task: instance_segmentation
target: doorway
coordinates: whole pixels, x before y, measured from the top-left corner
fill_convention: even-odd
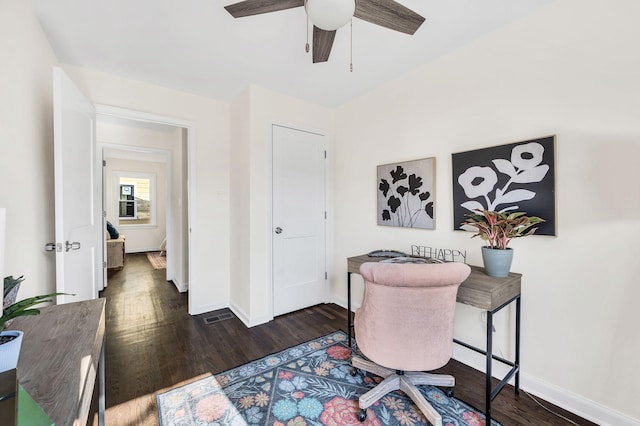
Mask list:
[[[175,261],[182,258],[182,252],[186,250],[180,243],[182,236],[186,231],[182,212],[176,210],[178,204],[175,200],[183,199],[179,178],[174,180],[173,175],[181,174],[180,165],[176,164],[172,145],[182,143],[174,137],[181,129],[164,129],[160,131],[146,131],[126,125],[98,122],[98,140],[102,153],[104,173],[104,194],[106,218],[113,230],[115,228],[126,248],[126,254],[141,252],[161,252],[163,243],[170,234],[173,242],[178,241],[177,247],[174,243],[172,249],[166,252],[167,256],[151,256],[167,264],[165,271],[167,281],[172,281],[180,291],[186,291],[186,273],[183,263]],[[139,146],[107,144],[103,142],[103,138],[113,133],[115,129],[139,142],[144,141],[157,144],[158,148],[143,148]],[[109,257],[114,255],[114,241],[107,241],[108,266],[122,266],[121,262],[113,265]],[[125,143],[128,139],[121,135],[119,142]],[[116,250],[119,256],[121,250]]]
[[[113,188],[120,188],[120,181],[115,182],[114,174],[119,180],[123,175],[113,173],[103,182],[104,201],[111,190],[111,203],[104,208],[108,217],[116,217],[119,223],[127,223],[128,217],[120,218],[120,211],[110,204],[117,203],[125,203],[130,208],[122,210],[128,214],[130,209],[135,215],[138,202],[147,210],[143,222],[124,227],[124,233],[157,229],[156,235],[152,240],[134,245],[127,236],[127,247],[133,251],[153,251],[166,247],[166,278],[174,283],[180,292],[185,292],[194,284],[191,280],[192,275],[194,252],[190,235],[190,226],[194,203],[194,184],[195,169],[193,160],[194,134],[194,127],[191,122],[108,106],[96,105],[97,119],[97,138],[104,157],[117,157],[142,164],[156,164],[161,163],[166,166],[166,173],[162,182],[157,178],[156,189],[161,191],[164,199],[164,211],[166,218],[162,226],[146,216],[151,209],[147,208],[147,200],[117,193]],[[122,185],[126,192],[132,187],[135,195],[144,190],[144,171],[134,176],[128,176],[129,180],[124,180]],[[159,137],[157,143],[147,137],[145,141],[144,135],[154,135]],[[154,177],[161,176],[160,172],[146,173]],[[189,306],[191,307],[191,292],[189,292]],[[156,219],[162,215],[156,211]],[[128,128],[128,135],[122,132]],[[137,184],[141,189],[135,189]]]

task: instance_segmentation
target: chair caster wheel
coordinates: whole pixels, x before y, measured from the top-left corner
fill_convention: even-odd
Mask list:
[[[450,398],[454,396],[454,388],[450,387],[452,388],[446,388],[445,391],[445,395]]]
[[[366,418],[366,410],[362,409],[360,409],[357,416],[359,421],[362,422],[364,422]]]
[[[358,369],[354,367],[350,367],[349,372],[349,374],[353,377],[355,377],[358,373]]]

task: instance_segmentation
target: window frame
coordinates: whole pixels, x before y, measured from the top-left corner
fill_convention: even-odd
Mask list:
[[[112,171],[113,181],[113,203],[115,207],[115,218],[118,222],[118,227],[129,229],[148,229],[157,228],[157,196],[156,173],[147,172]],[[127,223],[132,219],[120,218],[120,178],[149,179],[150,224]],[[136,185],[134,184],[134,195]]]

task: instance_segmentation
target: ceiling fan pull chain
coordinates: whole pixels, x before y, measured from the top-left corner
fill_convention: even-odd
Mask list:
[[[307,1],[305,0],[304,4],[306,20],[306,42],[305,49],[306,53],[309,53],[310,49],[309,40],[309,17],[307,13],[306,12],[306,5]]]
[[[350,72],[353,72],[353,19],[351,19],[350,24]]]

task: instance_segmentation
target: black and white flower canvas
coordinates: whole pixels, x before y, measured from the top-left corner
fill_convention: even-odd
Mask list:
[[[377,166],[377,205],[378,225],[414,228],[435,229],[434,215],[435,157]]]
[[[556,235],[555,170],[555,136],[482,149],[452,154],[453,179],[454,229],[466,229],[460,224],[465,221],[467,215],[479,210],[525,212],[530,216],[537,216],[546,220],[537,227],[536,235]]]

